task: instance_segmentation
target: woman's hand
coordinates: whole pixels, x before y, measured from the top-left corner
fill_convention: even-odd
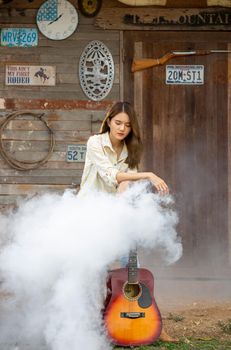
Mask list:
[[[156,188],[159,193],[163,194],[167,194],[169,193],[169,189],[166,183],[159,177],[153,173],[149,173],[149,177],[148,177],[151,182],[155,188]]]
[[[149,180],[152,184],[157,190],[160,194],[168,194],[169,192],[169,190],[167,184],[159,177],[153,173],[151,172],[128,172],[122,173],[124,172],[118,172],[116,176],[116,179],[118,183],[119,184],[123,182],[135,181],[140,180],[145,180],[143,179]]]

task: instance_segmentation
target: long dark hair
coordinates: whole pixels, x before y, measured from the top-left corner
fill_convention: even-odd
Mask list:
[[[132,106],[129,102],[116,102],[110,109],[106,114],[101,126],[100,130],[100,134],[105,133],[108,131],[110,132],[110,128],[107,121],[108,119],[110,120],[118,114],[122,112],[126,113],[128,115],[131,126],[131,130],[128,135],[124,140],[126,144],[128,151],[128,156],[126,162],[131,169],[137,167],[139,163],[141,158],[142,148],[142,143],[140,134],[140,130],[136,114]]]

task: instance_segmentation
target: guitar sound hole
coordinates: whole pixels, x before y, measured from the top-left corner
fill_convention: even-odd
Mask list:
[[[141,295],[142,289],[140,284],[139,283],[133,284],[129,283],[125,283],[123,288],[124,296],[130,300],[132,299],[137,300]]]

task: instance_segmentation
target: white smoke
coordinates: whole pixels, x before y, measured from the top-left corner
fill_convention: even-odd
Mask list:
[[[3,282],[1,288],[8,296],[1,299],[0,328],[0,342],[27,343],[43,343],[51,350],[93,350],[109,350],[111,346],[104,329],[101,314],[103,304],[107,271],[115,260],[127,254],[135,246],[163,251],[166,263],[172,263],[180,258],[182,251],[182,246],[176,232],[177,214],[169,208],[173,200],[168,196],[162,197],[147,191],[145,182],[136,184],[123,194],[114,195],[95,193],[82,197],[71,191],[66,191],[63,195],[47,194],[35,197],[24,202],[16,211],[0,216],[1,234],[3,241],[0,253],[0,277]]]

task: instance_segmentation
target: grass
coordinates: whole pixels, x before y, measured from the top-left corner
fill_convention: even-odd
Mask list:
[[[147,346],[134,347],[133,349],[136,350],[231,350],[231,340],[206,339],[200,339],[184,338],[186,339],[182,339],[179,343],[167,343],[160,341],[158,341],[151,345]],[[114,350],[124,349],[128,349],[130,348],[119,347],[115,346]]]

